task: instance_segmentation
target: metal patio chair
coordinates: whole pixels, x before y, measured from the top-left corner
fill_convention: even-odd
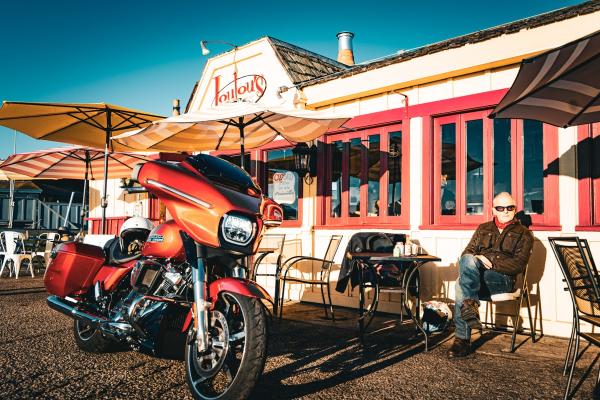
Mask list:
[[[572,300],[573,310],[573,326],[571,338],[568,346],[565,367],[569,364],[569,358],[571,358],[569,374],[565,390],[564,399],[568,399],[571,395],[570,390],[575,365],[580,355],[579,350],[580,338],[582,337],[592,344],[600,347],[600,333],[581,331],[581,321],[589,323],[593,329],[600,328],[600,297],[598,273],[587,241],[576,237],[552,237],[548,239],[562,271]],[[600,368],[596,381],[600,382]]]
[[[250,280],[256,280],[257,277],[275,277],[275,286],[273,306],[273,315],[277,316],[277,308],[279,304],[280,284],[280,277],[286,234],[266,234],[263,237],[251,270],[249,276]],[[277,256],[275,263],[275,273],[258,273],[258,269],[262,261],[271,254],[276,254]]]
[[[333,235],[330,239],[324,258],[319,258],[304,256],[297,256],[287,259],[282,266],[281,271],[281,277],[282,283],[281,296],[279,308],[279,317],[281,320],[283,313],[283,304],[286,281],[315,285],[320,286],[325,314],[328,319],[327,306],[324,291],[324,286],[326,286],[329,303],[329,308],[332,320],[335,321],[335,319],[331,297],[330,278],[331,267],[334,263],[334,259],[343,237],[342,235]],[[321,263],[319,275],[319,279],[307,279],[290,276],[288,278],[288,273],[293,266],[303,261],[315,261]]]
[[[486,317],[484,323],[487,326],[495,326],[494,316],[492,306],[493,303],[500,303],[513,301],[516,302],[514,313],[505,315],[512,317],[513,322],[510,351],[512,354],[516,349],[515,344],[516,336],[519,331],[520,311],[523,305],[524,299],[527,308],[529,323],[529,328],[520,327],[523,334],[528,334],[531,338],[534,344],[536,341],[536,332],[535,319],[532,318],[530,294],[527,279],[527,275],[528,265],[526,265],[522,273],[518,275],[515,281],[515,290],[511,292],[494,294],[481,300],[487,301],[486,308]],[[488,316],[490,316],[490,320],[488,322]]]

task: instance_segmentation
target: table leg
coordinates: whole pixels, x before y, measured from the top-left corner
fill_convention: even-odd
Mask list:
[[[362,343],[364,336],[364,316],[365,318],[364,311],[364,300],[365,290],[364,283],[363,268],[357,265],[354,266],[359,268],[359,322],[358,320],[359,328],[359,338]]]
[[[420,322],[420,314],[419,310],[420,302],[420,280],[417,280],[417,291],[416,302],[417,308],[415,313],[410,312],[410,308],[408,304],[409,285],[412,279],[418,272],[420,265],[419,263],[414,263],[408,273],[408,276],[406,280],[406,286],[402,289],[404,289],[406,294],[404,306],[409,310],[411,318],[415,324],[418,333],[419,330],[424,335],[425,347],[425,351],[428,351],[428,336],[426,332],[422,326]]]

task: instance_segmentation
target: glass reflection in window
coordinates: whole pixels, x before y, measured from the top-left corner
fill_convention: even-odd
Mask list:
[[[354,138],[350,140],[349,165],[349,217],[359,217],[361,212],[360,207],[360,195],[361,173],[361,152],[362,146],[360,138]]]
[[[442,215],[456,215],[456,123],[441,125],[441,167],[440,190],[440,207]]]
[[[543,169],[543,125],[541,122],[532,120],[523,120],[523,154],[524,160],[523,193],[524,211],[528,213],[544,214]]]
[[[380,205],[379,201],[380,193],[380,187],[379,183],[381,166],[380,159],[380,139],[379,135],[369,136],[368,161],[368,216],[378,216],[380,213]]]
[[[511,193],[511,119],[494,119],[493,124],[494,133],[493,136],[493,148],[494,190],[494,196],[502,192],[506,192]]]
[[[280,149],[267,151],[267,195],[282,206],[285,220],[298,220],[299,176],[295,171],[294,160],[291,148],[286,149]]]
[[[341,216],[342,188],[342,168],[343,146],[343,141],[335,141],[330,145],[331,163],[331,204],[330,217],[337,218]]]
[[[466,135],[467,143],[466,166],[466,214],[471,215],[479,215],[483,214],[483,120],[479,119],[466,121]]]
[[[401,192],[402,194],[401,188],[402,172],[401,168],[402,164],[402,131],[392,132],[389,134],[388,153],[388,168],[389,172],[388,193],[388,215],[393,216],[397,216],[401,215]]]

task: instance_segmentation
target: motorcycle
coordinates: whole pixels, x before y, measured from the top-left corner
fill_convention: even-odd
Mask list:
[[[267,312],[264,302],[274,302],[269,294],[255,282],[245,279],[247,258],[257,251],[264,229],[282,224],[283,212],[279,205],[266,197],[248,174],[236,166],[216,157],[200,154],[179,163],[152,161],[135,167],[131,178],[164,203],[173,219],[155,227],[146,238],[139,238],[141,249],[130,254],[121,249],[118,238],[111,240],[102,248],[75,241],[60,243],[54,248],[44,280],[49,295],[47,302],[50,307],[74,319],[74,337],[79,349],[89,352],[106,352],[117,346],[123,346],[157,355],[183,354],[187,382],[194,399],[243,399],[249,395],[262,373],[266,359],[267,343]]]

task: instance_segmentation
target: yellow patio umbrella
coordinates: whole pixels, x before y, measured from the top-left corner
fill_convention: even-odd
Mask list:
[[[36,139],[48,140],[98,148],[104,148],[104,184],[102,200],[102,232],[104,232],[107,202],[106,200],[107,184],[108,155],[110,151],[126,151],[132,148],[117,142],[111,143],[111,138],[123,132],[146,127],[154,121],[165,118],[162,116],[111,104],[103,103],[56,103],[16,102],[4,101],[0,111],[0,125],[16,130]]]

